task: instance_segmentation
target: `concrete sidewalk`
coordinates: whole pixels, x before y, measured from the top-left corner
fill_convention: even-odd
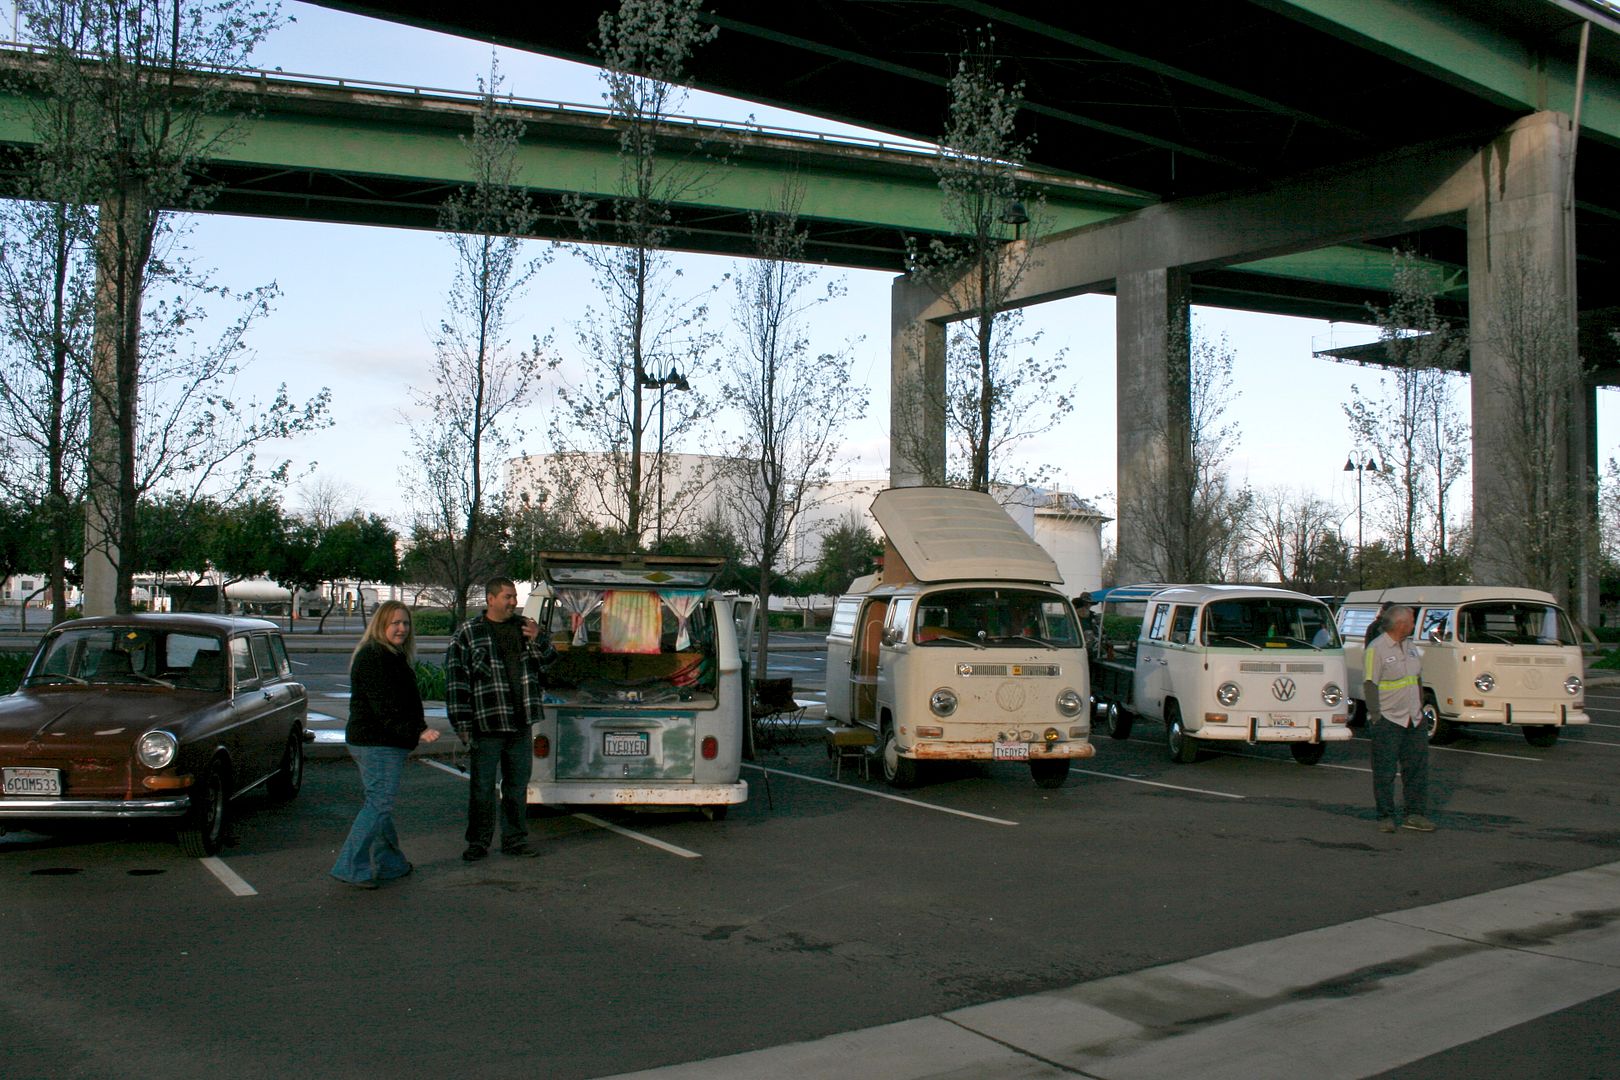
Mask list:
[[[789,1076],[799,1080],[987,1080],[1081,1075],[1109,1080],[1312,1078],[1365,1077],[1408,1064],[1620,989],[1620,862],[1428,906],[1398,911],[1050,992],[1014,998],[760,1051],[627,1074],[617,1080],[739,1080]]]

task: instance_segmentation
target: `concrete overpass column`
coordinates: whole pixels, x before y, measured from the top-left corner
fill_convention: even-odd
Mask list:
[[[1172,495],[1186,486],[1167,482],[1187,468],[1190,451],[1189,411],[1190,401],[1187,273],[1179,267],[1127,273],[1117,278],[1116,302],[1118,548],[1116,577],[1121,584],[1170,576],[1178,564],[1177,537],[1184,537],[1190,507]]]
[[[1476,188],[1467,210],[1473,440],[1474,578],[1481,583],[1544,587],[1580,608],[1595,570],[1585,552],[1587,523],[1595,511],[1595,491],[1590,483],[1592,402],[1578,365],[1573,212],[1569,183],[1573,145],[1567,116],[1546,111],[1520,120],[1480,151]]]
[[[924,318],[922,313],[938,299],[936,293],[904,276],[895,280],[891,296],[891,372],[890,481],[891,487],[944,485],[946,467],[945,386],[946,323]]]

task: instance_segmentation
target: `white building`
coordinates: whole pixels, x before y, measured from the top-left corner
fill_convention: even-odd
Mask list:
[[[1064,589],[1069,595],[1100,588],[1102,565],[1102,527],[1110,519],[1076,494],[1005,485],[992,492],[1016,522],[1051,554],[1064,578]],[[842,480],[816,486],[808,495],[788,547],[791,569],[809,567],[818,559],[824,535],[852,516],[876,536],[881,535],[870,513],[871,500],[887,483],[886,479]],[[664,488],[669,495],[663,511],[663,532],[676,533],[716,517],[736,528],[737,520],[725,497],[723,459],[699,455],[668,455]],[[506,489],[510,509],[529,503],[556,503],[547,495],[579,460],[554,454],[511,458],[506,465]],[[622,500],[609,507],[591,492],[577,498],[576,511],[600,527],[623,518]],[[656,506],[644,509],[644,542],[652,542],[658,529]]]

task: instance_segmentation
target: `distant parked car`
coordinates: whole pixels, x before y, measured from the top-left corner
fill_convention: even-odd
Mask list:
[[[285,646],[273,623],[258,619],[203,615],[136,615],[79,619],[59,624],[44,637],[17,692],[0,699],[0,826],[93,819],[172,819],[183,851],[197,857],[215,854],[222,845],[229,801],[263,783],[274,800],[291,800],[302,785],[307,704],[306,688],[292,679]]]

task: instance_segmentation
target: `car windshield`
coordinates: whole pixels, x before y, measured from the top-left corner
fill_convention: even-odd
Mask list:
[[[1578,645],[1579,641],[1568,618],[1557,606],[1533,601],[1492,601],[1464,605],[1459,612],[1457,630],[1459,641],[1471,643],[1492,643],[1516,645]]]
[[[31,666],[26,681],[27,685],[74,684],[115,685],[157,685],[215,691],[224,689],[224,669],[221,639],[202,633],[164,630],[138,625],[109,625],[64,630],[47,637]]]
[[[1255,597],[1210,602],[1205,608],[1202,627],[1202,640],[1206,645],[1218,647],[1245,647],[1255,649],[1320,649],[1341,647],[1338,635],[1327,607],[1319,602],[1284,598],[1267,598]]]
[[[929,593],[918,601],[913,640],[921,646],[969,642],[986,647],[1025,647],[1032,641],[1052,646],[1076,646],[1081,640],[1069,602],[1054,593],[1033,589],[1013,588],[968,588]]]

